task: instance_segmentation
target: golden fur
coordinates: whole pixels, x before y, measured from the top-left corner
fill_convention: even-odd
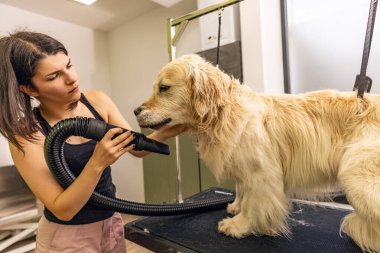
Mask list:
[[[364,100],[358,99],[355,92],[341,92],[328,90],[295,95],[284,94],[268,95],[254,92],[196,55],[187,55],[168,63],[159,73],[154,85],[154,92],[150,99],[141,105],[137,114],[137,119],[141,127],[158,128],[163,125],[185,124],[189,127],[189,131],[197,137],[200,156],[217,179],[232,178],[237,182],[237,199],[226,208],[234,217],[225,219],[219,222],[218,230],[237,239],[251,234],[276,236],[281,234],[289,237],[290,233],[287,222],[290,206],[289,197],[293,192],[326,187],[338,184],[345,192],[350,203],[355,210],[342,221],[341,231],[345,232],[364,250],[380,253],[380,96],[366,94]]]

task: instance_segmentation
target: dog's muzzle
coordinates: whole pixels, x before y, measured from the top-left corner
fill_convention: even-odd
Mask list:
[[[135,109],[134,112],[135,116],[138,116],[140,114],[143,109],[140,107],[139,107]]]
[[[157,122],[157,121],[152,122],[152,120],[147,120],[147,118],[143,116],[146,116],[144,115],[140,115],[143,110],[142,105],[134,110],[134,113],[136,117],[140,127],[145,128],[150,128],[154,130],[158,130],[159,129],[163,126],[171,122],[173,120],[170,118],[166,118]]]

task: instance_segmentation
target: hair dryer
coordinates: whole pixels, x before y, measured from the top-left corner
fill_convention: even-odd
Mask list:
[[[144,134],[131,131],[135,137],[133,141],[130,142],[127,146],[135,144],[134,150],[139,151],[143,150],[161,154],[169,155],[170,153],[169,146],[160,142],[147,138]],[[112,128],[116,128],[118,127],[95,119],[89,118],[88,121],[87,131],[84,132],[84,137],[95,140],[101,140],[106,133]],[[123,133],[127,131],[127,129],[123,129]],[[118,136],[121,134],[116,134],[114,138]]]

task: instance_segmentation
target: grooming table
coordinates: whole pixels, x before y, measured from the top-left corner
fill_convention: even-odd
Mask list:
[[[265,252],[282,253],[287,252],[291,253],[300,252],[349,253],[361,252],[354,242],[344,234],[340,237],[339,233],[340,221],[347,213],[351,212],[348,205],[321,202],[321,203],[293,200],[293,211],[289,221],[292,233],[292,238],[276,237],[263,236],[259,237],[251,236],[241,239],[236,239],[223,235],[217,231],[217,222],[228,216],[225,209],[216,210],[203,213],[176,216],[150,217],[140,219],[125,225],[125,238],[154,252],[214,253],[247,252],[252,253],[257,252],[261,253]],[[188,198],[186,202],[209,199],[218,197],[219,192],[233,193],[227,190],[212,188]]]

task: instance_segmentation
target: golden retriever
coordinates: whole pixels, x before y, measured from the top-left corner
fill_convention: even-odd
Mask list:
[[[171,62],[162,68],[154,82],[154,94],[135,111],[140,126],[156,129],[166,125],[184,124],[198,138],[197,146],[200,156],[217,179],[231,178],[236,181],[236,200],[227,207],[227,211],[235,216],[219,221],[218,230],[232,237],[240,238],[251,234],[272,236],[281,235],[290,236],[287,220],[291,207],[289,195],[297,191],[320,188],[338,184],[345,192],[348,200],[355,210],[344,218],[341,225],[341,231],[345,232],[364,250],[380,253],[380,96],[366,94],[363,100],[358,98],[355,92],[341,92],[328,90],[295,95],[286,94],[270,95],[253,92],[249,87],[243,85],[197,55],[186,55]]]

